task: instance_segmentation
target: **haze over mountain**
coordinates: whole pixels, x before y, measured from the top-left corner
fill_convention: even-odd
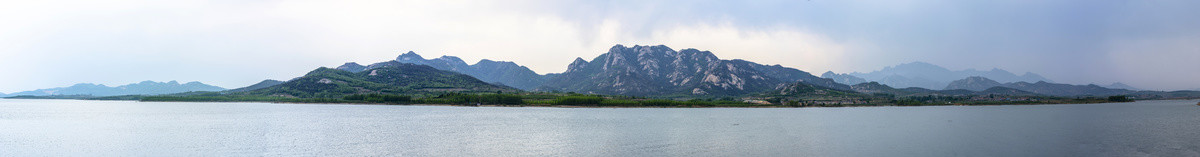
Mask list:
[[[996,68],[986,71],[982,71],[971,69],[954,71],[943,67],[923,62],[912,62],[883,68],[883,69],[867,73],[855,72],[848,74],[869,81],[876,81],[894,87],[902,88],[909,87],[918,87],[930,89],[943,89],[952,81],[974,76],[979,76],[1002,82],[1036,82],[1041,81],[1054,82],[1037,74],[1027,72],[1021,75],[1017,75],[1001,69]]]
[[[738,95],[762,92],[779,88],[788,83],[801,82],[837,89],[849,89],[847,85],[838,84],[828,79],[823,79],[802,71],[777,65],[769,66],[742,60],[720,60],[712,52],[693,49],[674,50],[666,46],[645,46],[637,45],[630,47],[616,45],[603,54],[589,61],[578,58],[569,65],[566,72],[555,75],[537,90],[623,95],[647,96],[654,95]]]
[[[838,83],[849,85],[854,85],[869,82],[864,79],[847,74],[838,74],[831,71],[827,71],[821,75],[822,78],[826,78],[831,79]]]
[[[962,89],[935,90],[916,87],[913,87],[898,89],[876,82],[870,82],[866,83],[858,84],[852,86],[853,90],[857,92],[872,94],[888,94],[898,96],[926,96],[930,95],[951,96],[982,95],[1000,95],[1023,96],[1027,96],[1044,95],[1036,93],[1005,87],[996,86],[977,91]]]
[[[43,89],[7,94],[10,96],[17,96],[21,95],[26,96],[68,95],[80,95],[103,96],[130,95],[150,95],[167,94],[196,91],[220,91],[226,89],[219,87],[205,84],[198,82],[191,82],[180,84],[175,81],[164,82],[144,81],[143,82],[113,87],[111,87],[101,84],[82,83],[73,85],[68,87],[63,87]]]
[[[1003,87],[1036,93],[1044,95],[1059,96],[1104,96],[1130,94],[1135,93],[1136,91],[1124,89],[1117,89],[1107,88],[1092,84],[1086,85],[1076,85],[1052,83],[1041,81],[1034,83],[1022,82],[1000,83],[984,77],[969,77],[964,79],[954,81],[944,89],[946,90],[961,89],[976,91],[981,91],[985,89],[997,87]]]
[[[1085,96],[1087,95],[1100,96],[1121,95],[1134,93],[1134,91],[1123,89],[1111,89],[1102,87],[1094,84],[1082,85],[1058,84],[1055,83],[1041,82],[1042,81],[1034,83],[1023,82],[1007,83],[1002,86],[1017,89],[1042,94],[1056,96]]]
[[[1115,82],[1111,84],[1102,87],[1104,87],[1114,89],[1124,89],[1137,91],[1142,90],[1120,82]]]
[[[984,77],[977,76],[973,76],[964,79],[952,81],[951,83],[944,88],[944,90],[964,89],[968,90],[977,91],[982,91],[994,87],[1004,85],[998,82]]]

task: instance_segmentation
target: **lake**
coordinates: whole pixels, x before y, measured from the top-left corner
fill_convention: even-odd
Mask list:
[[[1195,100],[1144,101],[1131,103],[1057,105],[804,108],[579,108],[411,106],[324,104],[216,103],[0,99],[0,156],[1200,156],[1200,108]]]

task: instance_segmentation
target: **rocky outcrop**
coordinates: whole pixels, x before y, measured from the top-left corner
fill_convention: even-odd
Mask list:
[[[588,62],[579,57],[569,66],[567,71],[557,75],[537,90],[622,95],[649,96],[674,95],[738,95],[763,92],[779,88],[786,84],[803,81],[821,85],[849,89],[849,86],[838,84],[831,80],[820,78],[799,70],[778,66],[768,66],[742,60],[721,60],[711,52],[694,49],[685,49],[676,51],[666,46],[645,46],[637,45],[630,47],[616,45],[607,52]]]

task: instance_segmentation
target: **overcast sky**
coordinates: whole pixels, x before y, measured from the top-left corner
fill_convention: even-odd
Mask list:
[[[288,80],[321,66],[334,67],[346,62],[372,63],[390,60],[403,52],[415,51],[429,59],[450,54],[473,63],[481,59],[514,61],[543,74],[562,72],[576,56],[590,60],[614,45],[666,45],[675,49],[692,48],[711,51],[723,59],[743,59],[766,64],[780,64],[818,74],[830,70],[841,73],[867,72],[902,63],[924,61],[956,70],[1002,68],[1016,73],[1033,72],[1059,82],[1076,84],[1121,82],[1141,88],[1169,90],[1200,88],[1200,1],[1185,0],[1075,1],[1022,0],[1010,1],[931,1],[909,0],[867,1],[821,0],[759,1],[509,1],[382,1],[316,0],[258,1],[136,0],[80,1],[0,1],[0,91],[5,93],[86,83],[120,85],[147,80],[162,81],[198,81],[227,88],[239,88],[266,79]]]

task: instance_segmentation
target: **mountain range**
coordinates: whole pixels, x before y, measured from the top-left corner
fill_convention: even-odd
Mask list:
[[[264,80],[253,85],[229,90],[197,82],[188,83],[147,81],[115,87],[93,84],[78,84],[68,87],[52,88],[1,95],[27,95],[34,96],[57,95],[87,95],[98,96],[167,94],[197,91],[217,91],[221,94],[290,97],[301,98],[338,98],[350,94],[371,94],[436,95],[440,93],[483,93],[533,91],[653,97],[719,97],[724,98],[744,96],[797,96],[821,99],[838,97],[855,99],[873,97],[869,94],[888,94],[896,96],[955,95],[979,95],[984,94],[1066,96],[1102,96],[1136,94],[1140,96],[1161,96],[1153,92],[1139,91],[1121,82],[1106,86],[1058,84],[1033,73],[1018,75],[999,69],[980,71],[971,69],[956,71],[921,62],[907,63],[868,73],[843,73],[825,72],[819,77],[804,71],[779,65],[766,65],[738,59],[727,60],[719,58],[712,52],[689,48],[677,51],[664,45],[615,45],[602,54],[590,60],[576,58],[564,72],[539,75],[528,68],[512,62],[484,59],[471,65],[457,57],[449,56],[427,59],[411,51],[401,54],[394,60],[366,65],[349,62],[335,68],[318,68],[300,77],[286,81]],[[1191,93],[1176,94],[1163,97],[1184,97]]]
[[[410,51],[399,56],[394,60],[389,62],[409,63],[430,66],[437,69],[456,72],[468,75],[489,83],[496,83],[525,90],[531,90],[539,86],[545,81],[545,77],[536,73],[528,68],[512,62],[504,61],[496,61],[484,59],[474,64],[469,65],[464,61],[457,57],[451,56],[444,56],[432,59],[426,59],[412,51]],[[385,62],[364,66],[354,62],[350,62],[335,68],[337,69],[355,72],[376,68],[391,63]]]
[[[1043,81],[1039,81],[1034,83],[1022,82],[1002,83],[984,77],[974,76],[963,79],[954,81],[945,88],[947,90],[962,89],[976,91],[980,91],[991,88],[998,87],[1002,87],[1016,89],[1044,95],[1059,96],[1105,96],[1130,94],[1136,92],[1132,90],[1107,88],[1092,84],[1086,85],[1077,85],[1050,83]]]
[[[849,86],[815,76],[803,71],[778,65],[765,65],[743,60],[720,60],[712,52],[689,49],[676,51],[664,45],[652,46],[637,45],[630,47],[616,45],[607,52],[589,61],[579,58],[570,64],[565,72],[540,75],[525,67],[512,62],[484,59],[474,64],[469,64],[457,57],[447,56],[431,59],[426,59],[412,51],[402,54],[392,61],[372,64],[366,66],[352,62],[341,65],[335,69],[351,72],[358,72],[398,63],[408,63],[428,66],[441,70],[451,71],[469,75],[485,82],[532,91],[553,91],[619,95],[644,96],[688,95],[723,96],[741,95],[772,90],[788,83],[803,82],[829,88],[849,90]]]
[[[977,91],[982,91],[986,89],[1003,85],[998,82],[984,77],[978,76],[973,76],[958,80],[953,81],[943,89],[945,90],[964,89],[968,90]]]
[[[516,92],[520,90],[510,87],[490,84],[465,74],[436,69],[430,66],[392,61],[375,64],[373,68],[355,72],[322,67],[314,70],[300,77],[268,87],[241,92],[233,92],[254,95],[305,98],[340,98],[345,95],[354,94],[382,93],[387,94],[419,94],[452,92],[461,93],[492,92]]]
[[[392,61],[363,65],[352,62],[339,66],[337,70],[358,73],[373,69],[409,64],[426,66],[441,70],[465,74],[500,87],[512,87],[529,91],[569,92],[612,95],[684,97],[707,96],[740,96],[757,93],[788,92],[782,90],[809,89],[806,85],[834,91],[849,91],[865,93],[884,93],[908,96],[931,95],[961,95],[984,94],[1068,96],[1095,96],[1129,94],[1135,91],[1120,89],[1113,89],[1092,85],[1074,85],[1053,83],[1040,75],[1029,73],[1018,75],[999,69],[980,71],[973,69],[954,71],[924,62],[907,63],[868,73],[856,73],[840,74],[829,71],[818,77],[803,71],[778,65],[765,65],[743,60],[724,60],[717,57],[711,52],[694,49],[675,50],[663,45],[648,46],[640,45],[629,46],[615,45],[606,52],[590,60],[576,58],[567,68],[565,72],[539,75],[526,67],[512,62],[483,60],[471,65],[457,57],[447,56],[431,59],[426,59],[412,51],[402,54]],[[1109,87],[1133,88],[1119,83],[1115,83]]]
[[[1053,83],[1054,82],[1039,75],[1028,72],[1021,75],[1017,75],[1002,69],[994,68],[987,71],[983,71],[971,69],[955,71],[939,66],[923,62],[912,62],[883,68],[883,69],[867,73],[863,73],[857,72],[846,74],[855,77],[860,78],[866,81],[873,81],[899,88],[912,87],[919,87],[929,89],[943,89],[954,80],[975,76],[979,76],[995,80],[999,82],[1037,82],[1041,81]],[[856,79],[851,78],[849,79],[834,79],[844,81],[838,83],[851,84],[856,84]],[[847,78],[847,76],[831,75],[831,77],[838,77]]]
[[[849,89],[849,86],[837,83],[832,80],[820,78],[803,71],[777,65],[769,66],[742,60],[721,60],[711,52],[694,49],[685,49],[676,51],[664,45],[650,46],[637,45],[630,47],[616,45],[607,52],[589,61],[579,58],[570,64],[564,73],[552,75],[543,86],[536,89],[540,91],[554,91],[617,95],[648,96],[680,95],[701,96],[732,96],[763,92],[779,88],[790,83],[800,82],[837,89]]]
[[[847,74],[841,74],[835,73],[831,71],[827,71],[821,75],[822,78],[826,78],[831,79],[838,83],[850,85],[854,85],[869,82],[864,79]]]
[[[182,84],[175,81],[164,82],[144,81],[143,82],[113,87],[111,87],[101,84],[81,83],[66,87],[50,88],[7,94],[7,96],[38,96],[61,95],[80,95],[103,96],[130,95],[154,95],[198,91],[221,91],[226,89],[219,87],[205,84],[198,82],[190,82]]]
[[[888,94],[898,96],[921,96],[932,95],[955,96],[978,95],[1000,95],[1023,96],[1028,96],[1043,95],[1041,94],[1035,93],[1022,90],[1005,87],[991,87],[981,90],[976,91],[963,89],[933,90],[917,87],[900,88],[900,89],[895,88],[876,82],[870,82],[853,85],[852,87],[856,92],[872,94]]]

